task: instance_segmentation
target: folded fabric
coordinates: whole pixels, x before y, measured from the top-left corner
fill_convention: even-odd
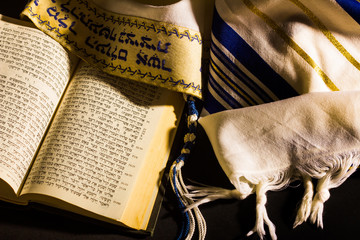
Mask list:
[[[187,209],[220,198],[235,198],[242,199],[253,193],[257,195],[256,220],[255,226],[248,235],[257,232],[261,239],[265,234],[264,222],[266,223],[272,238],[276,239],[275,227],[268,216],[265,208],[267,191],[285,188],[292,180],[303,179],[305,192],[294,226],[300,224],[308,219],[323,227],[322,216],[324,202],[329,198],[329,189],[338,186],[355,171],[359,164],[359,128],[358,111],[360,83],[360,2],[355,0],[271,0],[216,0],[213,21],[209,80],[202,117],[198,119],[209,137],[219,163],[236,189],[230,190],[213,187],[189,187],[192,191],[186,196],[198,200]],[[312,178],[318,179],[316,194],[313,189]]]
[[[241,199],[245,198],[252,193],[257,193],[257,222],[254,230],[261,235],[265,234],[263,221],[268,224],[273,238],[275,239],[274,227],[267,216],[265,208],[266,198],[265,193],[269,190],[278,190],[284,187],[294,180],[303,178],[306,190],[296,221],[295,226],[305,221],[309,217],[321,227],[323,226],[322,219],[323,204],[329,197],[329,189],[339,185],[356,170],[360,162],[360,91],[345,92],[311,93],[275,102],[241,109],[224,111],[200,118],[199,122],[204,128],[210,140],[219,163],[236,189],[231,194]],[[313,189],[311,178],[319,179],[316,195],[313,199]]]
[[[224,110],[255,105],[286,98],[309,92],[346,90],[359,89],[360,85],[360,49],[360,28],[359,24],[360,4],[357,0],[319,0],[315,2],[310,0],[224,0],[215,2],[215,11],[213,19],[210,72],[208,91],[206,95],[204,115]]]

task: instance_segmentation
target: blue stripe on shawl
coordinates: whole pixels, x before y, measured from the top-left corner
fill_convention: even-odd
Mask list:
[[[223,89],[217,81],[210,75],[209,79],[209,83],[212,88],[222,100],[228,104],[232,109],[242,107],[239,102],[234,99],[228,92],[223,90]],[[227,107],[224,107],[224,111],[226,108]]]
[[[336,2],[352,17],[359,25],[360,23],[360,2],[356,0],[336,0]]]
[[[206,100],[204,104],[204,108],[211,114],[222,111],[226,110],[227,109],[216,100],[211,94],[207,94],[206,96]]]
[[[270,102],[276,100],[274,99],[273,99],[260,87],[242,71],[239,67],[234,64],[234,62],[229,59],[214,42],[212,42],[211,49],[212,53],[222,62],[224,66],[230,70],[234,75],[235,76],[257,95],[263,102]],[[260,102],[257,103],[260,104]]]
[[[269,89],[280,99],[283,99],[299,95],[280,75],[279,75],[245,42],[228,24],[223,21],[215,7],[214,13],[213,26],[213,34],[218,41],[244,66],[255,76]]]
[[[253,104],[257,102],[245,91],[239,86],[230,78],[226,75],[220,67],[213,61],[212,60],[210,66],[213,71],[218,77],[222,82],[224,84],[227,86],[232,90],[233,94],[237,95],[240,98],[248,104],[246,105],[255,105]],[[235,89],[231,84],[236,85],[235,86],[239,89],[237,90]],[[213,64],[217,69],[216,71],[213,66]],[[228,83],[228,81],[232,83]]]

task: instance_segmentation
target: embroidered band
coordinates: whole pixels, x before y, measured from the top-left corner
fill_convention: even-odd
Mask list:
[[[86,61],[99,67],[110,74],[155,85],[201,98],[201,72],[202,42],[200,33],[186,28],[167,23],[160,22],[138,17],[127,16],[108,12],[85,0],[53,0],[49,1],[33,0],[28,4],[23,13],[33,21],[36,26],[58,41],[65,47]]]

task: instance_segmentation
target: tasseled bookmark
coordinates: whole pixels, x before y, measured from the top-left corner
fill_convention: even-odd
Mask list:
[[[195,143],[196,137],[196,130],[198,117],[199,115],[195,105],[195,99],[191,96],[186,96],[187,106],[188,111],[187,114],[187,132],[184,138],[184,145],[181,151],[180,155],[173,163],[170,169],[170,181],[174,192],[176,196],[178,201],[179,209],[182,211],[183,223],[180,233],[178,237],[178,240],[186,239],[187,240],[192,238],[195,232],[196,226],[198,231],[199,239],[205,239],[206,229],[206,224],[204,219],[200,211],[197,207],[194,207],[190,210],[186,210],[188,206],[194,203],[194,202],[191,198],[187,197],[189,193],[185,184],[183,180],[182,175],[181,169],[186,161],[189,157],[191,150]]]

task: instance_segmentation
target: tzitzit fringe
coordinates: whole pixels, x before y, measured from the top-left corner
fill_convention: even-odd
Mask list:
[[[228,199],[232,198],[239,199],[243,199],[252,193],[256,193],[256,219],[255,226],[249,232],[247,236],[257,233],[261,240],[266,234],[264,226],[266,223],[270,235],[273,240],[277,239],[275,231],[275,226],[268,217],[267,211],[265,206],[267,201],[266,192],[280,190],[284,188],[291,182],[298,179],[302,179],[304,188],[304,193],[293,227],[297,226],[308,220],[319,227],[323,229],[323,215],[324,203],[329,199],[330,195],[329,190],[337,187],[341,184],[356,171],[360,164],[360,151],[349,152],[336,154],[335,156],[317,159],[311,164],[305,164],[283,170],[255,176],[250,174],[241,177],[235,176],[229,178],[236,188],[232,190],[208,186],[189,186],[190,194],[185,189],[186,196],[191,199],[192,204],[187,207],[189,211],[195,208],[197,209],[199,205],[219,199]],[[318,182],[315,190],[311,179],[317,179]],[[249,186],[249,189],[239,186],[244,184]]]
[[[184,165],[184,163],[189,157],[191,150],[195,143],[196,135],[197,120],[199,115],[195,105],[195,100],[192,96],[188,96],[184,95],[186,99],[188,112],[187,115],[187,132],[184,138],[184,145],[182,149],[179,157],[175,160],[170,169],[170,181],[174,192],[177,198],[178,202],[179,209],[182,211],[183,223],[180,233],[177,240],[188,240],[192,238],[195,232],[196,227],[197,228],[199,237],[201,240],[205,239],[206,231],[206,223],[200,211],[197,206],[194,207],[190,210],[186,210],[188,206],[194,204],[194,201],[186,195],[189,194],[188,190],[183,180],[182,176],[181,169]]]

